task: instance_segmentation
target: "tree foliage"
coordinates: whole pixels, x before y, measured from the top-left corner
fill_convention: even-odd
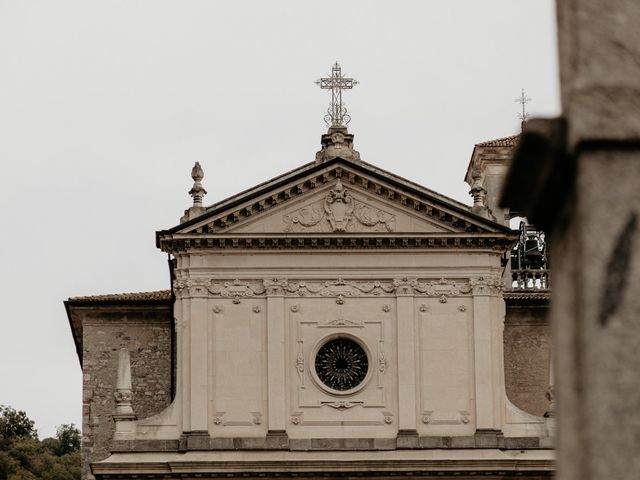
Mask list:
[[[72,424],[62,424],[57,429],[56,438],[49,438],[39,441],[33,422],[27,416],[25,412],[16,410],[10,407],[0,406],[0,480],[78,480],[81,476],[80,453],[80,431]]]
[[[28,418],[24,411],[17,411],[12,407],[0,405],[0,438],[6,439],[25,438],[37,438],[37,432],[35,429],[34,422]]]

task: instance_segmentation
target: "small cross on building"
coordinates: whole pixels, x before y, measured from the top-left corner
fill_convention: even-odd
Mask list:
[[[520,96],[515,99],[515,103],[520,103],[522,108],[522,112],[518,114],[518,116],[523,124],[525,123],[527,119],[530,115],[526,112],[526,104],[532,100],[526,96],[524,89],[523,89]]]

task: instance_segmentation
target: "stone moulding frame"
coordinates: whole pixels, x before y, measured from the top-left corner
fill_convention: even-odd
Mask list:
[[[349,250],[356,249],[375,250],[384,249],[403,250],[481,249],[499,252],[507,250],[517,240],[516,236],[489,234],[429,234],[346,234],[342,235],[330,234],[305,234],[271,234],[267,235],[245,234],[225,235],[207,234],[182,234],[166,235],[159,239],[160,250],[170,253],[188,252],[202,249],[213,250],[230,250],[234,251],[257,250],[269,251],[276,250]]]

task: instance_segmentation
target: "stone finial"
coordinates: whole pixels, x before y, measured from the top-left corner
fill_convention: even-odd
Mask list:
[[[114,394],[116,405],[115,412],[113,418],[116,424],[116,428],[115,439],[124,439],[133,434],[134,422],[137,418],[132,407],[133,394],[131,376],[130,355],[127,349],[123,348],[118,351],[118,364],[116,386],[116,390]]]
[[[193,207],[202,207],[202,201],[204,196],[208,192],[202,186],[201,182],[204,177],[204,173],[198,161],[194,165],[191,172],[191,176],[194,181],[194,184],[189,193],[193,198]]]
[[[317,152],[315,162],[316,164],[323,163],[338,157],[355,162],[360,162],[360,153],[353,149],[353,141],[354,135],[348,133],[347,127],[341,126],[339,127],[330,127],[327,133],[322,135],[321,140],[321,150]]]
[[[482,184],[482,173],[479,168],[475,167],[472,171],[472,179],[473,181],[472,186],[469,192],[473,197],[474,203],[472,210],[476,213],[480,214],[484,216],[488,216],[488,209],[486,203],[486,199],[487,191]]]
[[[203,205],[203,197],[207,192],[202,185],[201,181],[204,177],[204,173],[202,168],[198,162],[195,162],[191,172],[191,176],[194,181],[194,184],[189,193],[193,198],[193,206],[184,211],[185,215],[179,220],[183,223],[199,216],[206,212],[206,208]]]

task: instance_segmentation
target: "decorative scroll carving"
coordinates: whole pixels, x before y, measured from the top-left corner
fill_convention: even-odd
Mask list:
[[[330,190],[324,200],[300,209],[283,217],[284,232],[390,232],[395,231],[395,216],[391,214],[358,201],[353,198],[348,189],[343,186],[339,179],[334,189]]]
[[[281,295],[289,297],[329,297],[336,298],[336,303],[343,304],[346,298],[364,296],[407,295],[439,298],[441,302],[446,303],[449,297],[469,294],[474,288],[474,293],[482,291],[499,292],[504,284],[497,279],[487,280],[481,278],[468,283],[444,279],[421,282],[414,278],[405,278],[400,279],[371,281],[350,281],[342,279],[323,281],[290,281],[286,279],[272,279],[243,281],[237,280],[224,282],[202,279],[175,280],[174,290],[178,296],[192,293],[192,289],[197,287],[199,292],[203,291],[209,296],[232,299],[234,303],[240,303],[241,299],[255,297],[273,295]],[[385,312],[391,310],[387,304],[382,307]],[[292,306],[292,311],[300,307]]]
[[[221,284],[217,283],[212,283],[207,287],[208,292],[215,296],[236,298],[247,297],[252,297],[258,295],[263,295],[267,292],[265,286],[254,282],[244,282],[237,279],[231,282],[225,282]]]
[[[384,351],[380,351],[379,357],[378,360],[378,370],[380,373],[384,373],[386,369],[387,365],[387,360],[386,360]]]
[[[364,402],[360,401],[356,401],[354,402],[346,400],[338,400],[331,402],[321,402],[321,405],[331,407],[337,409],[348,409],[352,408],[356,406],[362,406]]]
[[[216,412],[213,418],[213,423],[216,425],[222,425],[223,423],[223,418],[226,413],[227,412]]]
[[[455,414],[451,417],[438,417],[434,416],[434,411],[424,411],[422,414],[422,421],[424,424],[441,425],[451,425],[468,424],[470,421],[470,413],[464,410],[460,410]]]
[[[303,414],[302,412],[295,412],[290,416],[290,420],[292,424],[297,425],[302,424]]]
[[[500,295],[504,289],[504,282],[498,277],[478,277],[477,279],[473,279],[469,282],[473,291],[473,295]]]
[[[365,325],[361,320],[360,322],[347,319],[341,317],[318,325],[320,327],[362,327]]]
[[[128,403],[132,402],[133,398],[133,392],[130,390],[116,390],[114,393],[114,398],[117,404],[118,403]]]

